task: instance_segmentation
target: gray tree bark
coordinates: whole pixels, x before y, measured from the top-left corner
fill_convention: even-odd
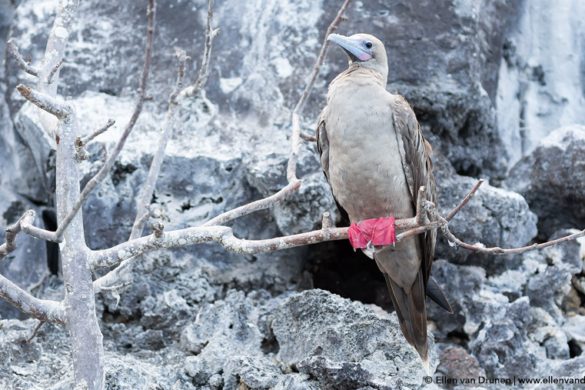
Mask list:
[[[89,257],[89,251],[85,242],[82,214],[81,209],[72,220],[69,227],[64,233],[63,240],[60,245],[65,291],[65,309],[67,321],[67,327],[71,337],[72,354],[75,380],[77,384],[85,384],[88,389],[103,389],[105,380],[104,371],[104,354],[102,336],[96,314],[92,276],[88,261]],[[77,124],[77,118],[73,112],[60,121],[59,131],[60,139],[57,150],[57,212],[59,224],[68,215],[80,196],[80,190],[79,186],[80,178],[77,166],[75,145]]]

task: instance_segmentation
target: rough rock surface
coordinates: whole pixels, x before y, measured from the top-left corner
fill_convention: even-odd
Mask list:
[[[536,223],[538,219],[530,209],[525,199],[517,193],[491,186],[488,182],[484,182],[476,194],[470,201],[454,218],[449,229],[458,237],[464,241],[472,243],[479,242],[487,246],[516,247],[527,244],[537,233]],[[440,211],[444,215],[457,206],[478,180],[472,178],[457,175],[443,156],[437,154],[434,159],[435,169],[435,176],[437,181],[438,199]],[[493,259],[493,256],[483,256],[460,249],[456,250],[441,236],[437,250],[437,256],[459,262],[471,261],[475,264],[481,264],[491,270],[498,267],[504,269],[509,266],[507,261],[502,262]]]
[[[546,137],[542,139],[534,151],[519,161],[512,169],[506,183],[509,188],[524,195],[531,207],[539,215],[539,232],[544,235],[549,235],[560,228],[576,228],[585,225],[585,209],[579,206],[585,199],[585,175],[581,174],[585,171],[585,126],[574,125],[557,129]]]
[[[362,305],[338,298],[320,290],[311,290],[291,298],[277,309],[271,325],[279,347],[278,358],[289,365],[295,365],[300,372],[317,378],[322,388],[359,388],[369,386],[375,388],[394,388],[402,386],[420,386],[424,369],[413,348],[404,348],[405,340],[400,332],[396,315],[389,316],[379,309],[373,310]]]
[[[575,204],[582,204],[583,127],[564,128],[539,141],[559,124],[582,120],[582,70],[577,43],[582,41],[583,6],[572,0],[563,0],[551,10],[527,1],[395,0],[352,2],[339,33],[372,32],[386,43],[390,60],[389,90],[408,97],[436,151],[435,164],[442,213],[459,203],[479,175],[490,179],[452,222],[452,231],[466,241],[509,247],[558,236],[585,227],[585,216]],[[374,263],[341,242],[254,256],[231,255],[215,244],[149,254],[138,259],[124,287],[99,294],[97,303],[107,357],[106,378],[109,388],[218,389],[359,389],[418,388],[424,385],[418,356],[403,340],[395,316],[379,308],[391,309],[382,278]],[[206,92],[182,105],[153,199],[153,219],[164,222],[167,230],[196,225],[223,211],[275,192],[285,184],[284,169],[289,151],[290,114],[318,52],[323,32],[339,6],[339,1],[216,0],[215,24],[222,29],[216,40]],[[443,240],[438,245],[433,273],[455,309],[452,316],[429,302],[430,332],[437,343],[432,349],[433,371],[446,377],[585,376],[584,246],[573,243],[512,257],[479,256],[452,247]],[[89,158],[81,164],[83,184],[98,170],[132,112],[143,55],[146,5],[144,1],[113,2],[83,1],[72,30],[59,90],[76,108],[85,135],[114,118],[117,124],[87,147]],[[151,96],[114,170],[84,206],[86,240],[91,248],[105,248],[127,239],[134,216],[134,200],[156,148],[166,102],[175,74],[174,45],[189,51],[188,79],[193,79],[201,51],[206,4],[205,0],[159,2],[153,71],[148,92]],[[40,130],[36,111],[13,90],[18,83],[35,84],[32,78],[24,75],[8,57],[0,72],[0,228],[14,222],[26,208],[37,210],[39,226],[55,207],[51,194],[54,171],[52,141]],[[44,324],[29,343],[37,321],[25,320],[12,308],[0,302],[0,388],[71,389],[68,335],[63,329]],[[260,239],[318,228],[322,211],[336,211],[312,145],[302,144],[298,168],[304,187],[276,208],[233,222],[237,236]],[[0,54],[10,37],[35,64],[40,60],[58,0],[0,0]],[[63,287],[58,275],[47,276],[51,248],[36,240],[20,236],[18,249],[0,263],[0,272],[41,298],[62,299]],[[303,113],[302,129],[309,134],[325,97],[326,85],[347,63],[341,51],[331,49]],[[552,27],[576,45],[560,49]],[[518,159],[503,189],[498,186]],[[538,31],[538,50],[533,50],[532,35]],[[342,297],[312,287],[341,293]]]
[[[267,291],[260,290],[247,294],[241,291],[228,290],[222,298],[214,297],[218,289],[208,285],[202,288],[211,295],[198,301],[185,296],[186,291],[173,290],[162,292],[155,298],[149,296],[140,305],[142,319],[119,318],[115,321],[107,321],[103,330],[106,337],[106,382],[110,388],[130,389],[151,386],[186,389],[305,389],[406,388],[418,387],[422,382],[422,366],[414,350],[405,341],[399,330],[395,314],[390,315],[377,308],[350,301],[320,290],[313,290],[298,294],[272,297]],[[55,372],[61,377],[56,389],[68,389],[71,385],[70,364],[67,355],[67,338],[64,330],[46,326],[30,342],[26,342],[33,333],[36,321],[3,320],[1,342],[10,347],[3,350],[0,383],[3,387],[40,388],[55,384]],[[61,358],[49,360],[47,346],[62,353]]]

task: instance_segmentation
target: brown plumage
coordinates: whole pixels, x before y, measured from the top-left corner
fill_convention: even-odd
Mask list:
[[[435,182],[432,172],[431,145],[424,139],[412,108],[402,96],[391,94],[385,90],[388,74],[387,57],[383,43],[372,35],[358,34],[348,37],[332,34],[328,39],[341,46],[350,58],[349,67],[332,81],[329,87],[326,106],[320,115],[317,131],[318,145],[322,166],[338,205],[346,212],[351,222],[357,222],[365,219],[392,216],[399,218],[414,217],[419,188],[424,185],[426,198],[435,203]],[[436,234],[436,230],[402,241],[392,247],[376,248],[373,257],[384,276],[405,337],[417,350],[424,362],[428,365],[427,325],[425,300],[435,248]],[[434,299],[448,309],[448,304],[433,280]]]

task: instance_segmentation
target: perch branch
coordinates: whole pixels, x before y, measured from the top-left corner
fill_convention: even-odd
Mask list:
[[[154,156],[150,166],[147,178],[144,184],[137,202],[136,210],[136,217],[131,232],[130,239],[135,239],[142,235],[144,225],[148,218],[148,209],[155,187],[157,178],[160,172],[167,145],[171,137],[175,122],[175,114],[178,103],[176,99],[182,87],[187,56],[183,50],[177,50],[177,56],[179,61],[177,78],[175,86],[169,97],[168,107],[162,129],[162,132],[158,144],[158,148]]]
[[[312,70],[308,81],[302,94],[293,110],[291,118],[292,128],[291,141],[292,145],[289,159],[287,167],[287,178],[289,182],[293,182],[297,179],[296,172],[296,168],[301,137],[300,120],[300,114],[309,96],[318,75],[328,49],[329,45],[327,38],[331,33],[335,31],[342,19],[342,17],[349,4],[350,0],[344,0],[336,16],[327,28],[321,49]]]
[[[216,242],[229,251],[242,254],[253,254],[286,249],[294,247],[315,244],[327,241],[348,239],[348,228],[331,228],[325,220],[322,229],[298,234],[261,240],[248,240],[235,237],[231,228],[224,226],[204,226],[182,229],[148,236],[126,242],[112,248],[92,252],[91,261],[93,266],[113,266],[135,256],[151,251],[163,248],[171,248],[211,242]],[[539,249],[585,236],[585,230],[549,242],[517,248],[503,249],[498,247],[492,248],[486,248],[478,244],[468,244],[455,237],[448,229],[449,220],[439,215],[435,205],[429,202],[430,210],[424,210],[435,217],[433,221],[428,221],[421,225],[418,216],[396,220],[396,229],[403,231],[395,237],[397,242],[422,233],[429,230],[440,228],[449,240],[466,249],[478,252],[497,254],[523,253],[530,250]],[[462,199],[460,203],[447,214],[452,218],[467,204],[482,182],[482,180],[474,185],[468,194]],[[419,191],[419,197],[424,196],[424,191]],[[423,203],[417,199],[417,203]]]
[[[326,221],[322,229],[293,235],[261,240],[248,240],[235,237],[231,228],[224,226],[216,226],[206,225],[167,232],[160,234],[154,234],[126,242],[109,249],[93,251],[91,257],[92,266],[114,266],[132,257],[151,251],[164,248],[171,248],[210,242],[217,242],[229,251],[242,254],[251,254],[268,252],[329,241],[347,239],[348,235],[348,228],[331,228]],[[397,236],[398,241],[406,238],[440,226],[440,222],[433,222],[423,226],[417,225],[417,217],[395,220],[396,228],[405,231]],[[237,216],[229,215],[229,220],[253,212],[245,209],[238,212]],[[262,202],[270,198],[266,198],[256,202]],[[416,232],[411,232],[414,228]]]
[[[7,50],[10,55],[16,60],[20,68],[25,72],[33,76],[38,76],[39,72],[37,68],[26,62],[19,51],[17,47],[11,39],[7,43]]]
[[[114,149],[104,164],[98,172],[86,185],[81,193],[79,198],[69,213],[60,224],[56,232],[58,239],[61,240],[64,232],[71,222],[91,192],[105,179],[123,148],[127,139],[131,132],[142,110],[145,100],[147,83],[151,65],[153,42],[155,23],[155,0],[148,0],[147,15],[147,33],[145,55],[145,59],[139,85],[139,94],[134,111],[119,140]]]

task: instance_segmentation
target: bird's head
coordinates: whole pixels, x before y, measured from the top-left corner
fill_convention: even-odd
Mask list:
[[[388,71],[387,54],[383,42],[371,35],[360,33],[348,37],[337,34],[329,34],[327,40],[336,44],[342,48],[348,56],[350,65],[355,64],[359,66],[372,69],[380,73],[386,80]]]

